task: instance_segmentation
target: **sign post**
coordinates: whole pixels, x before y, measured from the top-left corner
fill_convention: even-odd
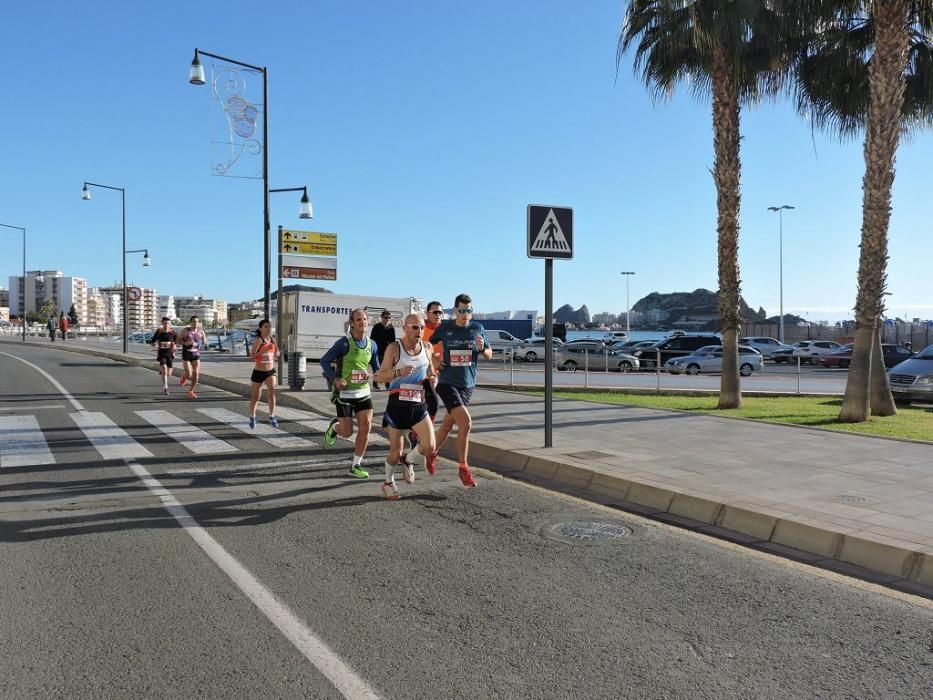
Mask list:
[[[544,205],[535,205],[529,204],[527,208],[527,254],[529,258],[543,258],[545,262],[545,448],[553,447],[553,370],[554,366],[553,347],[553,259],[573,259],[573,208]]]

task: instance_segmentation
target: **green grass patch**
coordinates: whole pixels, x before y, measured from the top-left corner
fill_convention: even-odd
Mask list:
[[[843,399],[811,396],[744,397],[741,409],[717,410],[718,396],[661,395],[635,394],[620,392],[588,392],[554,391],[554,397],[701,413],[720,416],[816,427],[859,434],[933,442],[933,410],[913,407],[898,407],[898,414],[890,417],[874,417],[863,423],[843,423],[836,421]]]

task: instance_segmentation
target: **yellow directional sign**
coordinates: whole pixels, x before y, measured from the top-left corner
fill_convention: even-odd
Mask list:
[[[313,243],[329,245],[336,247],[337,243],[337,234],[331,233],[304,231],[299,231],[282,229],[281,241],[283,244],[287,242],[292,243]]]
[[[284,254],[312,255],[319,256],[337,256],[337,247],[336,242],[332,243],[304,242],[297,242],[282,240],[280,243],[280,252]]]

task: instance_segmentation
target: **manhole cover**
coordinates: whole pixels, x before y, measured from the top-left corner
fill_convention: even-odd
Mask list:
[[[855,504],[866,503],[868,499],[865,497],[856,495],[844,494],[836,497],[836,501],[847,504]]]
[[[546,536],[566,542],[577,543],[592,543],[608,541],[615,541],[633,536],[633,529],[617,521],[572,521],[559,523],[547,526],[543,531]]]

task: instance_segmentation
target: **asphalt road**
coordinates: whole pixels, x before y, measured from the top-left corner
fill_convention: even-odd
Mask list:
[[[403,500],[389,503],[379,496],[381,444],[370,449],[371,480],[346,479],[349,446],[322,447],[318,418],[293,414],[277,434],[248,431],[245,400],[208,387],[195,402],[177,390],[166,400],[154,372],[45,348],[4,345],[0,358],[0,697],[449,698],[929,698],[933,692],[933,613],[930,603],[493,476],[479,479],[478,489],[463,491],[450,464],[402,489]],[[606,522],[627,525],[631,535],[597,542],[560,539],[555,525],[589,522],[578,533],[606,532]],[[7,355],[21,355],[59,381],[71,401],[36,369]],[[154,425],[170,423],[187,431],[173,438]]]

